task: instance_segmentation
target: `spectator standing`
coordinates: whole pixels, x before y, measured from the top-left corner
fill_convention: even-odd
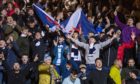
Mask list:
[[[102,61],[100,58],[97,58],[95,61],[96,66],[95,70],[89,73],[88,80],[88,84],[107,84],[108,71],[103,68]]]
[[[122,64],[121,60],[116,59],[113,66],[111,67],[109,75],[112,80],[113,80],[114,84],[122,84],[121,79],[121,70],[120,72],[122,65]]]
[[[85,57],[87,66],[87,70],[88,74],[89,72],[94,70],[95,64],[95,59],[99,57],[100,49],[104,47],[110,43],[113,41],[111,40],[113,40],[118,36],[114,34],[114,36],[106,41],[100,43],[96,43],[96,41],[94,37],[90,37],[89,40],[89,44],[87,44],[83,42],[81,42],[72,38],[69,34],[67,37],[67,38],[71,39],[73,42],[79,46],[84,48],[86,52]]]
[[[51,60],[52,60],[50,56],[45,55],[44,58],[44,63],[40,64],[42,65],[39,65],[38,69],[39,73],[39,84],[55,84],[56,81],[59,77],[59,75],[55,69],[53,65],[51,65]]]

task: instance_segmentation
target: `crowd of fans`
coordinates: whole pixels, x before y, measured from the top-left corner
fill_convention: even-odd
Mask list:
[[[140,0],[0,0],[0,84],[140,84],[140,73],[139,68],[140,62]],[[47,25],[44,26],[32,7],[33,3],[40,7],[53,17],[60,23],[70,17],[73,12],[78,8],[76,7],[81,7],[89,22],[93,23],[95,29],[97,33],[89,32],[88,36],[83,34],[82,28],[78,29],[73,29],[70,34],[64,34],[59,27],[53,32],[49,30],[49,26]]]

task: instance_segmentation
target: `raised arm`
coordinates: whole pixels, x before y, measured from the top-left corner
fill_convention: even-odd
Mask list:
[[[106,41],[99,43],[99,47],[102,48],[106,46],[111,43],[114,39],[118,37],[117,33],[116,35],[115,33],[112,38],[111,38]]]
[[[110,21],[108,17],[105,17],[107,24],[105,25],[105,29],[109,27],[110,27]]]
[[[115,22],[122,30],[126,25],[121,22],[120,21],[117,14],[117,11],[114,12],[115,18]]]
[[[70,35],[67,35],[67,38],[71,39],[75,44],[81,47],[86,48],[87,48],[88,44],[87,44],[83,42],[81,42],[78,40],[73,39]]]

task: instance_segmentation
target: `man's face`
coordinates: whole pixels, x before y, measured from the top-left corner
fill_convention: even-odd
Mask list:
[[[47,59],[49,60],[44,60],[45,64],[50,65],[51,65],[51,59]]]
[[[97,60],[96,63],[95,63],[97,68],[102,68],[102,61],[101,60]]]
[[[59,43],[61,43],[65,40],[64,39],[63,37],[59,37]]]
[[[0,40],[0,48],[4,48],[6,45],[5,41],[4,40]]]
[[[8,3],[8,8],[7,6],[8,10],[12,10],[13,6],[11,3]]]
[[[35,39],[41,39],[41,35],[38,31],[35,35]]]
[[[71,69],[71,65],[67,64],[66,65],[67,70],[70,70]]]
[[[35,23],[33,22],[34,23],[29,23],[29,27],[32,28],[36,27],[35,26]]]
[[[78,38],[78,33],[73,33],[73,38]]]
[[[27,35],[28,35],[28,29],[24,29],[22,32],[22,34]]]
[[[7,12],[4,8],[1,12],[2,16],[6,16],[7,14]]]
[[[22,63],[26,64],[29,60],[28,56],[27,55],[23,55],[21,59],[22,61]]]
[[[80,71],[84,73],[86,72],[86,68],[81,68]]]
[[[32,16],[34,15],[34,12],[31,8],[29,11],[28,9],[28,13],[31,17]]]
[[[114,31],[114,29],[112,27],[109,32],[113,33]]]
[[[20,69],[20,64],[18,63],[14,63],[13,68],[15,71],[19,71]]]
[[[7,16],[7,22],[8,24],[12,24],[14,20],[13,19],[10,15],[8,18]]]
[[[131,58],[128,62],[128,66],[131,67],[133,67],[135,64],[134,60],[132,59]]]
[[[129,18],[127,22],[127,25],[132,26],[134,23],[133,19],[131,18]]]
[[[15,8],[15,12],[16,14],[20,14],[20,9],[19,8]]]
[[[95,43],[96,41],[94,38],[90,38],[89,40],[89,44]]]
[[[119,37],[121,35],[121,31],[119,30],[117,30],[116,33]]]
[[[92,22],[92,17],[89,16],[87,19],[88,19],[88,21]]]
[[[72,80],[76,80],[77,76],[77,74],[71,74],[71,76]]]

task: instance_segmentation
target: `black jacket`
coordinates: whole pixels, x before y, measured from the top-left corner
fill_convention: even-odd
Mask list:
[[[131,79],[130,80],[126,80],[126,84],[140,84],[140,81]]]
[[[5,61],[4,60],[3,65],[5,67],[7,74],[6,72],[7,76],[7,84],[25,84],[26,80],[26,77],[32,65],[33,64],[28,65],[24,70],[20,70],[20,72],[19,73],[15,73],[14,70],[13,70],[9,67]]]
[[[104,69],[100,70],[95,69],[94,71],[90,73],[88,77],[89,77],[88,80],[88,84],[107,84],[107,82],[108,72],[105,70]]]

